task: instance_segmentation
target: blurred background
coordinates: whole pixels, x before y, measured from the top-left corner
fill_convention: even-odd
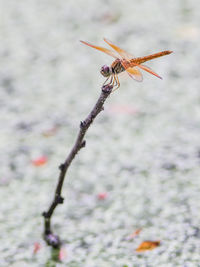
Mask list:
[[[199,177],[200,167],[200,99],[199,76],[200,42],[199,0],[138,1],[102,0],[69,1],[37,0],[6,1],[0,0],[0,107],[1,111],[0,152],[0,219],[1,241],[0,246],[1,266],[66,266],[73,267],[84,266],[88,267],[113,266],[119,267],[166,266],[197,267],[200,260],[200,212],[200,181]],[[53,197],[58,175],[58,166],[67,156],[77,135],[80,121],[86,118],[98,98],[104,78],[99,71],[102,65],[112,63],[112,58],[80,43],[81,39],[105,47],[104,37],[136,56],[143,56],[164,50],[173,50],[174,54],[147,62],[149,66],[163,77],[162,81],[147,73],[143,73],[145,79],[140,83],[121,77],[121,88],[111,95],[105,104],[105,109],[94,122],[86,136],[87,145],[78,155],[68,171],[63,190],[64,205],[58,207],[52,221],[54,230],[64,242],[64,255],[61,262],[56,263],[51,254],[51,249],[42,241],[43,219],[40,214],[47,209]],[[161,244],[157,249],[143,253],[136,253],[136,249],[143,240],[160,240]],[[143,229],[136,238],[127,238],[137,229]]]

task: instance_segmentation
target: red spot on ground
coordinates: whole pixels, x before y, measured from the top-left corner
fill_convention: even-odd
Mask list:
[[[34,244],[34,248],[33,253],[35,254],[39,253],[38,252],[41,248],[41,246],[39,242],[35,242]]]
[[[37,158],[32,160],[32,164],[35,166],[41,166],[47,163],[47,159],[48,160],[46,156],[41,156]]]
[[[58,258],[59,258],[60,261],[64,261],[66,259],[67,255],[67,251],[65,247],[64,247],[60,249]]]
[[[112,113],[119,114],[125,114],[134,115],[139,112],[138,111],[138,110],[132,106],[128,105],[111,105],[108,107],[108,111]]]
[[[105,200],[108,196],[109,195],[105,192],[102,192],[97,195],[98,200]]]

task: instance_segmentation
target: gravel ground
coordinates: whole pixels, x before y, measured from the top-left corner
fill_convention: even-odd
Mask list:
[[[198,0],[185,1],[177,0],[162,1],[156,0],[143,1],[95,0],[76,1],[0,0],[0,100],[1,106],[0,157],[1,162],[0,189],[1,202],[0,211],[0,223],[1,237],[0,250],[1,266],[22,267],[26,266],[111,267],[195,267],[200,266],[200,181],[199,177],[200,169],[200,101],[199,74],[200,34],[199,12],[200,4]],[[98,117],[87,134],[87,147],[81,151],[69,170],[63,191],[65,203],[57,209],[53,222],[54,228],[64,241],[66,256],[60,263],[54,261],[51,251],[42,240],[43,223],[41,214],[48,206],[53,196],[58,174],[57,166],[63,161],[72,146],[78,130],[79,122],[85,118],[98,98],[101,85],[104,80],[99,73],[100,66],[112,63],[112,58],[79,43],[80,39],[105,46],[102,37],[106,37],[137,56],[141,56],[164,50],[175,50],[173,54],[147,64],[165,79],[161,81],[145,72],[143,84],[121,78],[121,88],[110,96],[105,105],[105,110]],[[153,250],[138,254],[135,249],[145,240],[161,240],[161,245]],[[38,167],[34,164],[41,156],[46,157],[47,163]],[[129,240],[130,234],[141,227],[141,232],[136,238]],[[40,242],[41,248],[35,255],[33,251],[35,242]]]

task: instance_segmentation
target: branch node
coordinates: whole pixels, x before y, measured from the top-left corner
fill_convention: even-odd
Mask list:
[[[93,119],[97,116],[93,113],[91,113],[91,121],[93,121]]]
[[[80,127],[81,129],[85,127],[86,123],[85,121],[81,121],[80,123]]]
[[[62,196],[58,195],[56,195],[56,203],[61,204],[63,204],[64,200],[64,198]]]
[[[86,146],[86,142],[87,141],[83,140],[80,146],[80,148],[82,148]]]
[[[54,248],[59,248],[61,246],[61,242],[58,236],[54,234],[53,234],[50,232],[49,234],[45,234],[44,237],[44,238],[48,245],[52,246]]]
[[[59,165],[60,172],[61,171],[63,171],[65,167],[65,164],[63,163]]]
[[[42,215],[44,218],[47,218],[47,212],[43,212]]]

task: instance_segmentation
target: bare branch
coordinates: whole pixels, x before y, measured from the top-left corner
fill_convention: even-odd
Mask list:
[[[62,190],[63,185],[66,173],[72,161],[81,148],[85,147],[86,143],[84,139],[86,133],[93,121],[99,113],[103,110],[103,106],[105,101],[112,91],[113,87],[110,85],[104,85],[101,92],[100,96],[92,110],[85,120],[80,122],[80,129],[74,145],[64,163],[62,163],[59,167],[60,172],[54,198],[49,208],[46,212],[43,212],[44,220],[44,238],[48,245],[52,246],[52,247],[56,248],[60,247],[61,243],[60,239],[57,235],[53,234],[51,227],[51,218],[55,209],[56,208],[58,204],[62,204],[64,202],[64,198],[61,196]]]

